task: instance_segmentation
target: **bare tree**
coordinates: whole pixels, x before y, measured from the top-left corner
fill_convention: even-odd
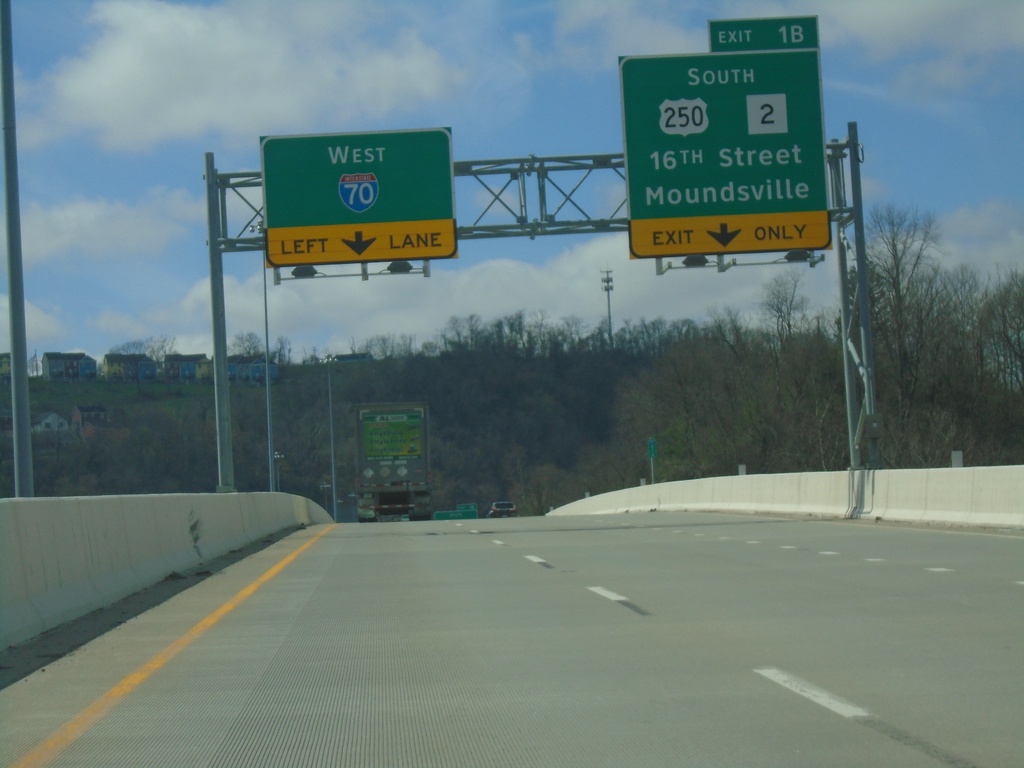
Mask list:
[[[1024,391],[1024,272],[1015,268],[985,298],[983,313],[984,340],[987,361],[999,382],[1008,389],[1019,393]]]
[[[276,341],[275,349],[273,356],[279,366],[291,365],[292,349],[290,340],[285,337],[279,336]]]
[[[264,347],[262,339],[256,333],[252,332],[243,333],[241,332],[235,335],[228,346],[228,350],[229,354],[253,357],[263,355],[264,351]]]
[[[891,368],[896,387],[899,415],[906,418],[912,410],[926,362],[936,358],[943,341],[935,334],[941,315],[943,295],[941,277],[934,255],[940,243],[939,229],[934,217],[911,208],[902,208],[890,204],[873,208],[869,215],[866,247],[872,284],[873,323],[877,349]]]
[[[801,273],[789,268],[784,273],[775,275],[765,286],[761,306],[761,313],[779,343],[784,343],[792,338],[796,330],[803,324],[809,304],[808,299],[800,293]]]
[[[146,344],[146,340],[142,339],[127,341],[110,348],[109,352],[113,354],[145,354]]]
[[[175,337],[162,335],[157,337],[150,337],[145,340],[144,345],[144,352],[162,368],[165,359],[168,354],[173,354],[177,353]]]

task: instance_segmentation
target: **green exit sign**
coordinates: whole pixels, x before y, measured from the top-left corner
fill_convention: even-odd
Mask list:
[[[453,257],[457,256],[451,133],[447,128],[344,134],[263,137],[261,145],[268,266],[272,267]]]
[[[764,18],[735,20],[709,20],[710,52],[715,53],[730,52],[817,49],[819,45],[817,17]]]
[[[827,248],[831,240],[818,50],[793,50],[652,57],[627,57],[620,60],[631,257],[642,258],[688,255],[764,252]]]

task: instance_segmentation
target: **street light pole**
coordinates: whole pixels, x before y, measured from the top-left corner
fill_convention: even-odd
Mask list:
[[[613,279],[611,276],[612,270],[603,270],[602,289],[606,292],[607,298],[607,320],[609,343],[610,347],[614,346],[611,311],[610,294],[613,289]]]
[[[27,362],[27,343],[19,184],[18,180],[11,5],[10,0],[0,0],[0,37],[2,80],[2,96],[4,179],[6,222],[7,263],[13,430],[14,484],[16,498],[30,498],[35,497],[31,433],[31,420]]]
[[[333,405],[331,370],[331,366],[328,362],[328,393],[329,415],[330,456],[331,468],[331,490],[332,494],[331,505],[331,511],[332,519],[337,523],[337,495],[336,472],[335,449],[334,428]]]

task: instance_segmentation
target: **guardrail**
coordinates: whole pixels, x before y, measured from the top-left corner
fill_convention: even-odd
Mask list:
[[[1024,528],[1024,465],[944,469],[888,470],[858,470],[839,472],[750,475],[709,478],[639,486],[585,498],[551,511],[550,515],[574,515],[668,510],[795,514],[825,517],[868,517],[894,521],[1013,528]]]
[[[173,573],[183,571],[289,527],[332,522],[323,508],[306,498],[282,493],[252,493],[244,494],[183,494],[15,499],[0,500],[0,640],[6,648],[153,585]]]

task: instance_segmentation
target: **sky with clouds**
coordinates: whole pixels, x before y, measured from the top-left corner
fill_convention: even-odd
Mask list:
[[[974,266],[986,278],[1020,266],[1024,243],[1024,155],[1020,147],[1024,100],[1024,3],[1014,0],[716,1],[626,0],[12,0],[13,47],[28,352],[84,351],[98,358],[118,344],[148,337],[171,336],[179,353],[213,352],[203,154],[213,152],[220,173],[260,169],[260,136],[349,133],[451,127],[455,161],[623,152],[619,56],[698,54],[708,52],[708,19],[818,16],[826,139],[842,139],[855,120],[864,149],[865,205],[892,203],[934,214],[942,228],[942,264]],[[379,334],[431,341],[451,317],[498,318],[521,310],[556,321],[573,316],[592,328],[607,320],[602,270],[613,271],[612,320],[701,318],[721,307],[754,312],[766,283],[782,270],[799,270],[802,289],[816,308],[837,306],[839,282],[834,251],[818,266],[759,266],[726,271],[676,269],[658,277],[653,261],[629,259],[626,235],[616,234],[462,241],[457,260],[432,263],[431,274],[285,281],[266,290],[270,339],[288,338],[296,358],[313,350],[343,353]],[[264,268],[258,252],[224,254],[227,336],[264,330]],[[476,218],[482,197],[462,180],[456,186],[456,218]],[[622,183],[596,189],[598,215],[608,215],[625,193]],[[6,271],[0,284],[0,349],[9,350]]]

